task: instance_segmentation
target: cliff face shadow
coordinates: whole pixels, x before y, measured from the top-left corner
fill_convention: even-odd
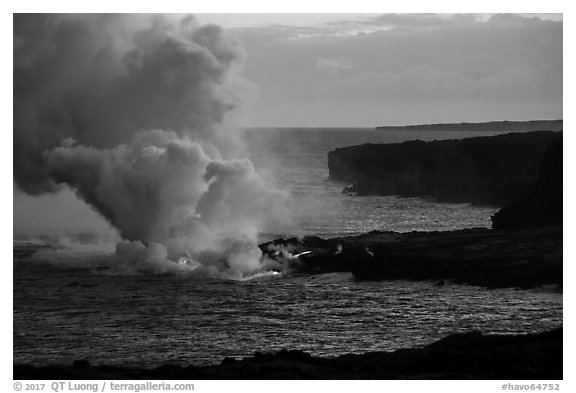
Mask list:
[[[524,132],[496,136],[427,142],[413,141],[398,144],[364,145],[341,148],[330,152],[328,158],[330,180],[346,182],[353,184],[345,190],[361,195],[396,195],[410,197],[432,197],[441,202],[469,203],[498,206],[505,206],[525,198],[532,190],[538,177],[540,165],[549,143],[562,140],[562,133],[550,131]]]
[[[510,229],[533,228],[555,226],[562,226],[563,222],[563,149],[562,141],[554,141],[549,144],[547,148],[546,153],[541,165],[538,179],[532,192],[524,199],[503,208],[492,217],[493,229]]]

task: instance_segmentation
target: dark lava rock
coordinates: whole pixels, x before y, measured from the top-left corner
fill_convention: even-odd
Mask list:
[[[492,218],[493,229],[513,229],[534,228],[552,226],[562,226],[563,220],[563,160],[562,141],[557,141],[549,144],[541,166],[538,180],[534,189],[530,195],[525,199],[500,209]]]
[[[88,368],[90,365],[89,361],[85,359],[81,359],[83,360],[76,360],[73,362],[73,366],[79,368]]]
[[[351,266],[351,270],[355,278],[361,280],[392,280],[397,279],[441,281],[447,280],[492,288],[501,287],[512,287],[529,288],[547,285],[562,286],[563,273],[562,258],[562,228],[548,228],[539,230],[507,231],[495,231],[487,229],[474,229],[446,232],[416,232],[404,234],[396,242],[389,242],[386,234],[373,236],[362,241],[372,252],[371,257],[357,258]]]
[[[410,197],[432,197],[442,202],[465,202],[484,205],[505,206],[523,199],[530,193],[537,181],[539,168],[548,145],[552,142],[561,140],[563,133],[551,131],[537,131],[524,133],[514,133],[503,135],[427,142],[413,141],[396,144],[367,144],[336,149],[328,154],[329,176],[331,180],[347,182],[354,185],[346,189],[360,195],[394,195]]]
[[[319,238],[281,239],[261,245],[262,251],[271,258],[275,258],[270,245],[281,246],[294,253],[311,252],[298,258],[291,266],[293,271],[305,274],[314,274],[336,272],[351,272],[357,280],[429,280],[442,285],[446,280],[492,288],[503,287],[529,288],[550,285],[561,287],[563,282],[562,227],[545,228],[510,231],[478,228],[441,232],[415,232],[405,233],[373,231],[362,235],[324,240]]]
[[[332,358],[315,357],[300,351],[283,350],[275,353],[262,354],[237,361],[224,361],[219,365],[198,367],[164,366],[154,369],[140,369],[105,366],[91,366],[79,368],[71,366],[50,366],[36,367],[28,365],[14,365],[13,376],[15,380],[58,379],[180,379],[193,380],[216,379],[425,379],[522,379],[559,380],[563,378],[563,342],[562,327],[549,332],[521,335],[486,335],[476,332],[451,335],[423,348],[405,349],[392,352],[374,352],[356,355],[350,354]]]

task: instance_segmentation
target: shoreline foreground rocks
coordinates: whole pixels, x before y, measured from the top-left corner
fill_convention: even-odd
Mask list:
[[[270,379],[423,379],[462,380],[466,379],[547,380],[559,380],[563,378],[563,364],[562,327],[550,331],[536,334],[508,335],[487,335],[477,332],[454,334],[421,348],[403,349],[392,352],[372,352],[361,354],[349,354],[331,358],[317,357],[301,351],[282,350],[274,353],[256,353],[251,357],[240,359],[226,358],[219,365],[203,366],[193,366],[165,365],[152,369],[129,368],[120,366],[92,365],[86,360],[76,362],[72,365],[54,365],[37,367],[30,365],[14,365],[14,380],[85,379],[92,380],[153,379],[176,380],[241,379],[247,380]]]

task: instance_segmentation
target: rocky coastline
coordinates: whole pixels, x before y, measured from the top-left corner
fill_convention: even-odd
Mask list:
[[[280,246],[294,254],[311,251],[292,262],[292,271],[304,274],[318,274],[334,272],[351,272],[356,280],[424,280],[438,282],[447,280],[458,283],[482,286],[490,288],[532,288],[552,285],[560,291],[563,285],[562,252],[562,227],[518,230],[496,230],[477,228],[446,232],[414,232],[404,233],[375,231],[357,236],[329,239],[314,237],[278,239],[260,247],[273,258],[273,251]]]
[[[450,282],[494,288],[542,288],[561,292],[563,284],[562,230],[562,151],[561,132],[538,132],[521,135],[508,135],[459,141],[417,142],[385,146],[366,145],[330,152],[331,176],[343,180],[359,180],[355,190],[363,190],[373,175],[403,174],[394,179],[411,178],[413,185],[419,184],[423,178],[411,175],[428,169],[432,184],[437,178],[456,179],[474,172],[483,187],[490,181],[497,191],[469,201],[498,203],[505,207],[493,216],[493,228],[475,228],[444,232],[408,232],[375,231],[361,235],[329,239],[314,237],[279,239],[259,245],[268,258],[280,258],[279,249],[289,256],[290,274],[318,274],[334,272],[351,272],[355,280],[428,280],[442,286]],[[79,360],[70,365],[14,365],[13,378],[29,380],[66,379],[112,380],[123,379],[203,380],[212,379],[453,379],[559,380],[563,378],[563,331],[560,327],[547,332],[517,335],[488,335],[476,332],[454,334],[424,347],[385,352],[350,354],[332,358],[318,357],[299,351],[283,350],[272,353],[258,353],[242,359],[226,358],[219,365],[203,366],[164,365],[153,369],[91,364],[86,360]],[[494,140],[500,155],[516,143],[520,143],[518,159],[489,157],[489,169],[470,169],[484,165],[486,158],[478,156],[494,150]],[[473,190],[462,188],[455,194],[449,186],[446,200],[467,198]],[[432,190],[429,185],[423,188],[407,188],[408,194]],[[385,193],[400,190],[380,181]],[[462,158],[468,154],[470,160],[462,165]],[[507,160],[516,161],[513,166],[504,165]],[[517,175],[519,180],[503,187]],[[443,152],[438,160],[431,157],[439,152]]]
[[[48,366],[14,365],[14,380],[121,380],[125,379],[148,380],[216,380],[307,379],[319,380],[334,379],[427,379],[450,380],[481,379],[534,380],[562,380],[562,327],[547,332],[517,335],[487,335],[477,332],[450,335],[423,348],[403,349],[392,352],[372,352],[358,355],[350,354],[332,358],[313,356],[305,352],[284,350],[272,353],[256,353],[252,356],[241,359],[226,358],[219,365],[203,366],[165,365],[151,369],[104,365],[91,365],[87,360],[80,360],[71,365],[52,365]]]
[[[360,195],[394,195],[406,197],[431,197],[440,202],[465,203],[503,207],[523,199],[531,192],[537,180],[542,160],[550,143],[562,141],[562,133],[553,131],[534,131],[536,132],[514,133],[494,136],[425,142],[417,140],[395,144],[368,144],[339,148],[328,153],[329,180],[350,184],[344,191]]]

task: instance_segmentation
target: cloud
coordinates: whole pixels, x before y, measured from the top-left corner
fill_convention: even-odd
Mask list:
[[[502,116],[502,111],[476,110],[497,98],[510,107],[510,116],[518,116],[518,104],[527,103],[522,118],[537,118],[555,112],[554,117],[562,117],[562,22],[543,19],[535,16],[458,14],[454,15],[422,14],[387,14],[357,20],[334,22],[325,25],[300,28],[291,26],[238,29],[231,32],[243,42],[249,54],[245,68],[246,73],[261,89],[255,123],[273,124],[330,125],[370,125],[386,123],[386,119],[367,118],[361,114],[346,114],[336,110],[328,119],[303,117],[289,119],[274,110],[281,106],[296,105],[300,108],[309,105],[339,108],[345,103],[360,103],[383,106],[399,100],[407,103],[399,113],[405,122],[412,123],[410,102],[445,102],[444,113],[453,112],[449,104],[461,106],[463,102],[468,102],[468,109],[454,114],[453,121],[493,120],[492,116]],[[536,101],[543,103],[540,111],[531,104]],[[353,32],[356,26],[363,26],[366,30]]]
[[[185,18],[175,23],[163,17],[146,18],[137,16],[76,16],[42,15],[36,16],[16,15],[14,32],[18,44],[14,51],[15,148],[20,154],[15,156],[16,182],[30,193],[54,187],[42,167],[41,152],[58,145],[63,138],[71,137],[81,143],[101,147],[109,147],[128,141],[134,131],[139,129],[162,128],[188,133],[201,134],[205,140],[218,143],[232,138],[221,138],[221,130],[217,128],[224,120],[226,114],[243,100],[224,80],[234,77],[233,68],[242,61],[243,53],[239,45],[225,36],[218,26],[198,26],[193,18]]]
[[[316,64],[319,70],[325,70],[335,77],[345,71],[353,69],[353,63],[352,59],[348,58],[328,58],[320,57],[316,59]]]
[[[21,189],[30,194],[53,192],[68,186],[112,225],[127,243],[119,245],[118,256],[122,261],[147,261],[164,271],[165,265],[186,257],[191,264],[190,269],[202,268],[226,276],[243,275],[262,268],[257,236],[271,221],[284,219],[286,195],[258,173],[246,157],[240,133],[233,125],[234,113],[240,109],[251,86],[238,75],[245,57],[241,45],[216,25],[199,25],[193,17],[130,15],[16,15],[14,23],[14,180]]]

